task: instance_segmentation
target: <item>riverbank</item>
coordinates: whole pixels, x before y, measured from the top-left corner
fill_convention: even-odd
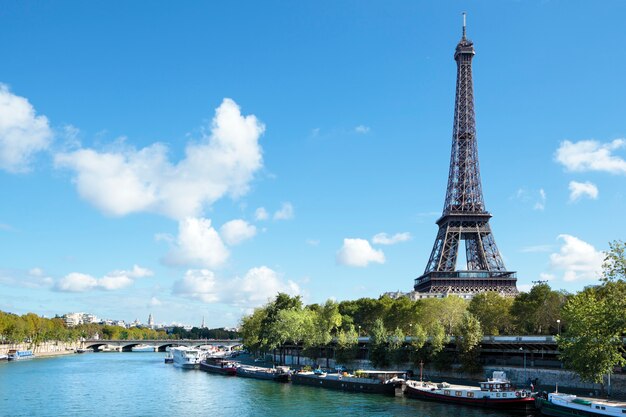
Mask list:
[[[12,349],[21,350],[29,350],[33,351],[36,357],[49,357],[72,354],[81,347],[81,342],[45,342],[35,346],[29,343],[9,344],[0,344],[0,354],[8,354],[8,351]]]
[[[552,392],[557,386],[560,391],[583,395],[599,396],[603,393],[606,394],[609,383],[608,378],[604,376],[604,385],[591,383],[581,380],[574,372],[563,369],[529,367],[499,366],[485,366],[482,372],[473,374],[462,372],[457,368],[445,370],[438,370],[433,367],[425,366],[424,371],[424,377],[436,381],[443,381],[476,384],[491,376],[494,371],[504,371],[513,384],[520,386],[528,385],[528,380],[534,381],[537,389]],[[358,360],[349,364],[338,363],[333,359],[321,359],[316,361],[306,357],[285,355],[285,365],[298,368],[306,365],[314,367],[320,366],[326,368],[334,369],[336,365],[344,365],[351,369],[375,370],[369,360]],[[621,399],[626,399],[626,374],[612,374],[610,382],[612,396]],[[411,369],[419,376],[419,371],[414,365],[407,363],[389,369],[406,370]]]

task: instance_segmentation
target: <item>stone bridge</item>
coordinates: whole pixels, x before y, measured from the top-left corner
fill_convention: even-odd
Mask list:
[[[192,347],[196,347],[208,345],[219,346],[224,346],[231,349],[242,344],[241,339],[183,339],[179,340],[173,339],[143,340],[116,340],[96,339],[82,340],[82,349],[88,349],[99,350],[105,347],[111,348],[115,350],[127,352],[132,351],[132,348],[140,345],[153,347],[154,351],[163,352],[169,347],[181,346]]]

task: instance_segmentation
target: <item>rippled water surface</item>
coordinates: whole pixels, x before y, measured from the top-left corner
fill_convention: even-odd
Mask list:
[[[369,394],[343,393],[325,389],[209,374],[198,370],[183,370],[163,363],[164,353],[100,353],[36,359],[12,363],[0,362],[0,416],[294,416],[298,417],[321,416],[406,416],[443,417],[506,416],[506,413]]]

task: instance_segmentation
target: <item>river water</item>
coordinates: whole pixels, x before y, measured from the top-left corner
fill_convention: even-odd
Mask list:
[[[294,416],[298,417],[321,416],[383,416],[444,417],[506,416],[508,413],[370,394],[345,393],[319,388],[210,374],[197,370],[183,370],[163,362],[164,353],[146,353],[142,352],[122,353],[113,352],[43,358],[0,364],[0,417],[25,416],[211,416]]]

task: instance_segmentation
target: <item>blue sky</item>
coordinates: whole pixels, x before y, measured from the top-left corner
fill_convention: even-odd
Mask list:
[[[425,266],[437,231],[435,222],[442,209],[448,172],[456,70],[452,55],[461,33],[461,11],[468,12],[468,37],[475,42],[474,76],[480,161],[485,199],[495,237],[508,269],[518,271],[518,287],[528,289],[533,280],[548,279],[553,287],[574,291],[594,282],[608,241],[624,238],[623,208],[626,203],[626,85],[623,81],[626,3],[569,1],[333,2],[28,2],[6,2],[0,10],[0,84],[0,309],[20,313],[31,311],[48,316],[83,310],[102,317],[145,321],[150,311],[158,322],[199,324],[203,315],[210,326],[236,325],[240,317],[278,290],[302,295],[307,302],[377,296],[386,291],[408,291]]]

